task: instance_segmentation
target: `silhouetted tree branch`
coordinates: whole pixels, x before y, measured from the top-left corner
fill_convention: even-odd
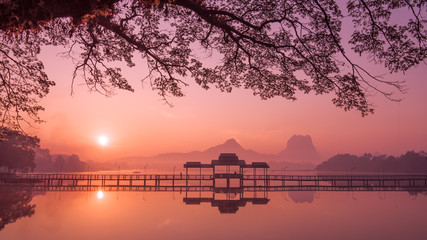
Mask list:
[[[49,81],[37,56],[42,45],[63,45],[70,48],[66,55],[76,62],[72,81],[81,76],[90,89],[110,96],[115,89],[134,90],[121,73],[121,68],[113,67],[115,61],[125,62],[130,67],[135,66],[133,59],[138,53],[146,61],[149,74],[143,79],[149,79],[152,87],[165,99],[169,96],[183,96],[182,87],[187,85],[190,77],[203,88],[208,89],[212,86],[228,92],[237,87],[249,88],[263,99],[280,96],[294,101],[298,92],[322,94],[334,93],[333,104],[346,110],[355,109],[361,112],[362,116],[374,112],[365,95],[372,90],[381,93],[390,100],[396,100],[389,88],[404,92],[403,82],[391,81],[377,77],[350,58],[340,36],[344,15],[336,0],[232,0],[228,1],[200,0],[73,0],[69,1],[53,0],[4,0],[0,2],[1,58],[1,106],[2,122],[15,124],[23,119],[20,113],[24,112],[38,121],[37,112],[42,109],[37,103],[37,99],[46,95],[53,82]],[[424,62],[427,54],[426,41],[425,18],[426,0],[399,0],[391,1],[369,0],[348,0],[346,7],[354,28],[349,43],[352,50],[361,55],[366,55],[375,62],[388,68],[391,73],[405,71]],[[216,66],[209,67],[199,48],[218,57],[220,61]],[[395,25],[392,17],[399,14],[403,16]]]

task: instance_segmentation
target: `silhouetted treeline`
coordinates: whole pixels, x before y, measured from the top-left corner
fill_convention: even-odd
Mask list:
[[[88,171],[88,164],[80,160],[76,154],[68,155],[60,154],[62,155],[51,155],[48,149],[36,149],[36,155],[35,159],[36,167],[36,171],[43,172],[71,172]]]
[[[398,157],[385,155],[375,156],[371,154],[366,154],[359,156],[348,154],[339,154],[334,156],[317,166],[318,171],[341,172],[377,172],[400,173],[427,173],[427,154],[423,151],[419,152],[409,151],[408,152]]]
[[[32,171],[35,167],[34,159],[35,155],[34,148],[38,147],[39,139],[35,137],[28,136],[23,134],[18,131],[12,130],[4,127],[0,127],[0,172]]]
[[[129,169],[129,167],[126,163],[102,162],[95,162],[90,160],[86,161],[80,160],[79,156],[75,154],[70,155],[62,154],[50,154],[49,149],[39,149],[35,149],[36,154],[35,158],[35,162],[36,166],[35,171],[40,172],[79,172],[88,171],[111,170],[115,170],[121,167],[124,169]]]

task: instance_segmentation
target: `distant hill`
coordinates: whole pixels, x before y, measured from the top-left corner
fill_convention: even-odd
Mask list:
[[[244,149],[235,139],[231,138],[232,139],[229,139],[225,142],[224,143],[210,148],[203,152],[210,154],[208,153],[216,154],[219,152],[231,152],[235,151],[241,153],[248,151]]]
[[[307,135],[306,136],[300,135],[293,135],[288,141],[285,149],[279,152],[278,156],[281,160],[288,161],[308,162],[317,161],[320,159],[317,150],[313,144],[311,136]]]
[[[146,167],[150,168],[165,169],[170,169],[174,167],[181,168],[185,162],[190,161],[210,162],[212,160],[217,159],[220,153],[236,153],[240,159],[250,162],[257,161],[263,161],[268,162],[273,169],[281,169],[286,166],[288,170],[314,169],[315,165],[313,161],[318,160],[317,152],[311,140],[311,136],[293,136],[288,143],[287,148],[282,151],[280,155],[259,153],[257,152],[243,147],[234,139],[229,139],[223,143],[209,148],[204,151],[194,151],[186,153],[167,153],[149,157],[128,157],[115,160],[115,164],[118,164],[127,168],[137,169]],[[314,158],[310,158],[310,156],[315,156]]]
[[[276,155],[271,155],[258,153],[254,151],[245,149],[234,139],[229,139],[222,144],[217,145],[210,148],[204,151],[195,151],[184,153],[169,153],[161,154],[149,157],[128,157],[115,160],[120,164],[122,163],[131,168],[139,168],[147,166],[151,168],[169,169],[173,167],[182,168],[183,164],[188,161],[192,161],[209,162],[212,160],[217,159],[220,153],[236,153],[239,157],[239,159],[250,161],[266,161],[274,159]]]

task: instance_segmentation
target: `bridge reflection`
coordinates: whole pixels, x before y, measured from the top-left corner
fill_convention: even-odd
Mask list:
[[[390,180],[384,182],[376,180],[372,182],[368,181],[369,184],[358,184],[346,181],[338,183],[329,182],[330,185],[302,184],[279,186],[255,186],[233,187],[193,186],[189,185],[185,186],[141,186],[119,185],[86,184],[68,185],[63,183],[58,186],[58,182],[46,181],[4,181],[4,178],[0,183],[0,189],[3,193],[8,192],[20,191],[31,192],[46,192],[50,191],[59,192],[95,192],[99,191],[108,192],[117,192],[122,191],[133,192],[177,192],[184,194],[183,203],[190,205],[209,203],[213,207],[217,207],[220,213],[236,213],[240,207],[245,207],[248,202],[254,205],[265,205],[270,201],[269,192],[307,192],[330,191],[403,191],[411,193],[416,193],[427,192],[427,185],[419,179],[415,182],[399,180],[399,184],[390,184],[395,182]]]

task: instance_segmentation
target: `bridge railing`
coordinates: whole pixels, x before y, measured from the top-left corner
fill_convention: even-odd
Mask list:
[[[348,180],[355,181],[373,181],[412,180],[427,180],[427,175],[253,175],[231,174],[217,174],[213,175],[209,174],[200,175],[196,174],[188,175],[178,174],[180,175],[164,174],[95,174],[55,173],[31,173],[29,174],[0,174],[0,179],[15,179],[38,180],[212,180],[215,178],[235,178],[245,180],[259,180],[282,181],[344,181]]]
[[[69,173],[61,174],[53,173],[43,174],[38,173],[34,174],[21,174],[4,176],[0,175],[0,178],[9,178],[35,180],[42,180],[46,179],[55,180],[212,180],[214,175],[198,175],[196,174],[192,175],[188,175],[174,174],[176,175],[168,174],[75,174]]]

